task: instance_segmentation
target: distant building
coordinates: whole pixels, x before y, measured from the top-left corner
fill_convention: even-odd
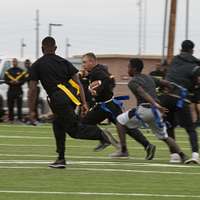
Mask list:
[[[128,80],[129,82],[129,77],[127,73],[127,68],[129,59],[132,58],[142,58],[144,62],[145,67],[144,68],[144,73],[148,74],[152,71],[155,70],[156,66],[161,60],[161,56],[155,56],[147,55],[143,56],[133,55],[110,54],[106,54],[104,55],[97,55],[98,62],[102,64],[104,64],[108,66],[110,72],[115,76],[117,84],[117,86],[115,90],[115,96],[124,95],[128,95],[132,98],[128,101],[125,101],[125,105],[126,109],[130,108],[135,105],[136,105],[136,101],[134,97],[129,90],[127,86]],[[77,60],[81,58],[81,56],[74,56],[75,61],[77,58]]]

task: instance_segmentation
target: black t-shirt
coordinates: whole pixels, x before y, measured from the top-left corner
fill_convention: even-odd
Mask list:
[[[31,67],[30,72],[30,80],[34,80],[36,81],[40,80],[42,85],[46,91],[49,96],[55,91],[58,89],[57,86],[58,84],[62,84],[66,85],[69,79],[71,79],[73,75],[75,75],[78,71],[69,61],[54,54],[47,54],[42,57],[35,62]]]
[[[98,64],[92,69],[88,76],[88,77],[91,83],[92,82],[100,79],[102,84],[98,87],[96,91],[97,91],[97,95],[95,96],[94,97],[97,103],[98,102],[103,102],[108,100],[112,98],[113,96],[113,89],[115,85],[114,80],[114,79],[110,77],[111,75],[108,71],[106,67],[106,66]]]
[[[182,53],[174,57],[170,66],[168,72],[166,76],[166,79],[179,85],[183,87],[184,87],[190,91],[192,90],[193,86],[193,77],[194,69],[198,66],[200,65],[200,60],[199,60],[190,54],[191,53],[182,52]]]

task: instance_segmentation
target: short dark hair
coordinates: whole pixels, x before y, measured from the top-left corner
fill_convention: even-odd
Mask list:
[[[56,43],[55,39],[53,37],[47,36],[49,37],[45,37],[42,41],[42,46],[49,47],[55,47]]]
[[[95,54],[91,52],[85,54],[81,57],[87,57],[91,58],[95,60],[97,59]]]
[[[187,52],[193,50],[193,49],[195,45],[191,40],[184,40],[181,45],[182,49],[181,50],[185,52]]]
[[[129,60],[130,67],[134,68],[138,71],[136,72],[141,72],[143,69],[144,65],[142,60],[138,58],[133,58]]]

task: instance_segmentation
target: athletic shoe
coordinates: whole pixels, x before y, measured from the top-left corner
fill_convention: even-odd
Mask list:
[[[150,144],[146,147],[145,151],[146,149],[146,155],[145,159],[148,160],[152,160],[154,157],[156,149],[156,146],[152,144]]]
[[[192,153],[192,158],[190,159],[188,159],[183,163],[188,164],[192,163],[195,164],[200,164],[199,157],[199,153],[195,152]]]
[[[104,142],[105,143],[101,142],[94,148],[95,153],[96,152],[99,152],[103,150],[107,147],[111,145],[110,143]]]
[[[120,149],[120,145],[118,141],[114,138],[110,132],[106,130],[103,131],[103,132],[105,136],[106,136],[108,140],[116,149]]]
[[[173,163],[181,163],[182,161],[180,155],[177,153],[172,153],[170,156],[170,161],[168,162]]]
[[[66,164],[66,163],[65,159],[58,159],[53,163],[48,165],[48,167],[54,168],[58,168],[62,169],[65,168]]]
[[[185,163],[189,158],[186,154],[182,153],[184,154],[180,155],[181,161],[183,163]]]
[[[115,152],[109,155],[110,157],[115,158],[128,158],[129,155],[128,152],[124,152],[118,151],[116,152]]]

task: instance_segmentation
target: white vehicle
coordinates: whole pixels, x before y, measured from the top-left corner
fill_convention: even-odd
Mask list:
[[[8,85],[4,83],[4,75],[7,70],[12,67],[12,62],[13,58],[3,58],[5,59],[0,59],[0,95],[3,97],[4,107],[5,108],[7,109],[7,102],[6,104],[7,95]],[[41,88],[40,95],[40,114],[45,114],[49,111],[49,107],[47,103],[46,102],[46,92],[42,89]],[[28,85],[26,82],[23,86],[23,93],[24,91],[23,98],[23,114],[25,114],[28,112],[27,105],[27,97]],[[24,65],[24,61],[22,61],[18,60],[18,67],[19,67],[26,71],[26,69]]]
[[[0,94],[3,98],[4,104],[4,108],[8,109],[7,108],[7,102],[6,104],[7,95],[8,85],[4,83],[4,77],[5,71],[12,67],[12,62],[13,58],[0,58]],[[44,114],[48,113],[50,109],[46,100],[47,95],[45,91],[41,86],[40,89],[40,98],[39,103],[40,101],[39,110],[40,114]],[[27,97],[28,85],[26,82],[23,86],[23,93],[24,91],[23,98],[23,112],[25,115],[28,111],[27,106]],[[80,59],[72,58],[68,60],[71,61],[79,70],[81,65],[81,61]],[[18,60],[18,67],[19,67],[26,71],[26,69],[24,65],[24,61]]]

